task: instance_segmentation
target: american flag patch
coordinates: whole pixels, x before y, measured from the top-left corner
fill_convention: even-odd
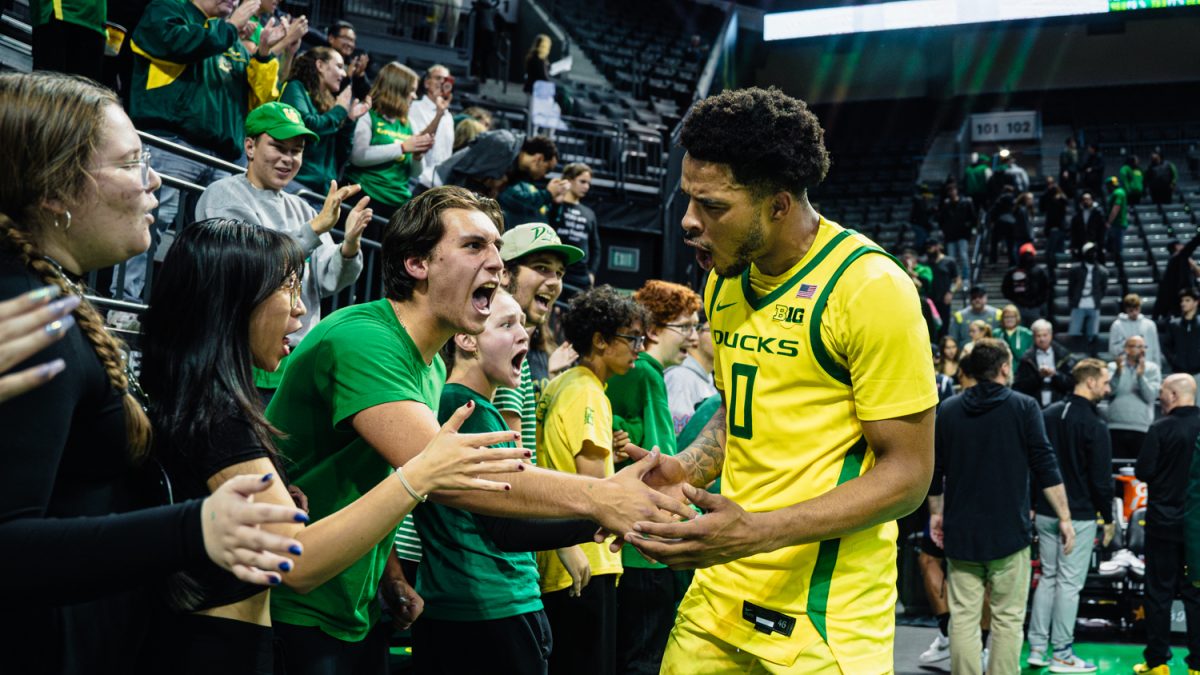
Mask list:
[[[809,299],[813,298],[814,294],[818,290],[818,286],[813,284],[800,284],[800,285],[795,296],[796,298]]]

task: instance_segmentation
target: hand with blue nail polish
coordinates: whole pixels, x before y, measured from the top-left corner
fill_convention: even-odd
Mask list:
[[[263,585],[280,583],[278,575],[263,570],[291,571],[295,565],[289,555],[297,555],[301,544],[293,538],[273,533],[259,526],[297,522],[300,517],[307,521],[307,516],[296,508],[272,503],[251,501],[254,495],[267,491],[277,480],[274,475],[243,475],[229,479],[203,501],[201,514],[204,543],[209,557],[218,565],[231,572],[242,581]]]
[[[8,370],[47,348],[68,333],[76,322],[71,314],[79,305],[81,299],[74,295],[55,300],[62,293],[57,286],[48,286],[0,303],[0,404],[47,382],[66,368],[63,359],[56,358],[11,374],[5,374]]]

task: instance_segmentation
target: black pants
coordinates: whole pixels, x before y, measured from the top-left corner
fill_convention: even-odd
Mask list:
[[[1145,599],[1147,644],[1144,654],[1146,664],[1152,667],[1166,663],[1171,657],[1170,647],[1171,605],[1177,592],[1182,598],[1186,614],[1188,655],[1186,661],[1189,669],[1200,669],[1200,590],[1187,581],[1185,573],[1185,551],[1183,542],[1161,538],[1147,532],[1145,543]]]
[[[487,673],[495,675],[547,675],[553,642],[549,622],[544,611],[536,611],[502,619],[482,621],[447,621],[422,617],[413,624],[413,656],[414,672],[420,675],[458,675],[462,673]]]
[[[1122,459],[1138,459],[1145,438],[1147,433],[1132,430],[1110,429],[1110,436],[1112,448],[1112,457]]]
[[[617,588],[617,611],[616,648],[617,672],[627,675],[655,675],[659,672],[663,655],[675,615],[675,573],[668,569],[646,569],[627,567]]]
[[[299,626],[276,622],[274,626],[275,635],[281,644],[282,670],[277,663],[277,672],[281,675],[388,675],[388,642],[392,626],[383,622],[378,623],[363,640],[358,642],[347,642],[328,635],[319,628]]]
[[[272,628],[232,619],[195,614],[173,615],[158,618],[143,660],[142,672],[146,674],[168,672],[184,675],[205,675],[213,673],[236,675],[273,675],[275,671],[275,645]]]
[[[554,649],[550,656],[549,675],[615,675],[617,604],[615,575],[606,574],[593,577],[578,598],[568,597],[569,589],[543,594],[542,599],[554,638]]]
[[[102,83],[103,74],[105,37],[97,31],[68,22],[53,19],[46,24],[34,28],[32,33],[33,65],[34,70],[48,70],[81,75]]]

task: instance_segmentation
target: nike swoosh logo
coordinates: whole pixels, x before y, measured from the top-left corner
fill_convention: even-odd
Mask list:
[[[730,302],[732,303],[720,304],[715,307],[714,312],[718,312],[724,309],[732,306],[738,304],[737,302]]]

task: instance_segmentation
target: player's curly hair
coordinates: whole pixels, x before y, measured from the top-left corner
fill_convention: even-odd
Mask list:
[[[672,321],[682,314],[695,312],[701,307],[701,300],[698,294],[689,288],[680,284],[659,280],[648,280],[641,288],[633,294],[634,299],[648,311],[654,323],[660,327]]]
[[[783,190],[799,196],[820,184],[829,170],[830,160],[823,139],[824,132],[817,118],[803,101],[788,96],[775,87],[728,90],[698,102],[684,119],[680,144],[693,159],[729,165],[735,181],[747,187],[759,199]]]
[[[649,318],[645,309],[631,298],[621,294],[609,285],[602,285],[576,295],[571,301],[563,319],[563,330],[566,338],[580,355],[585,357],[591,355],[593,334],[599,333],[607,340],[613,340],[617,333],[637,322],[647,324]]]

